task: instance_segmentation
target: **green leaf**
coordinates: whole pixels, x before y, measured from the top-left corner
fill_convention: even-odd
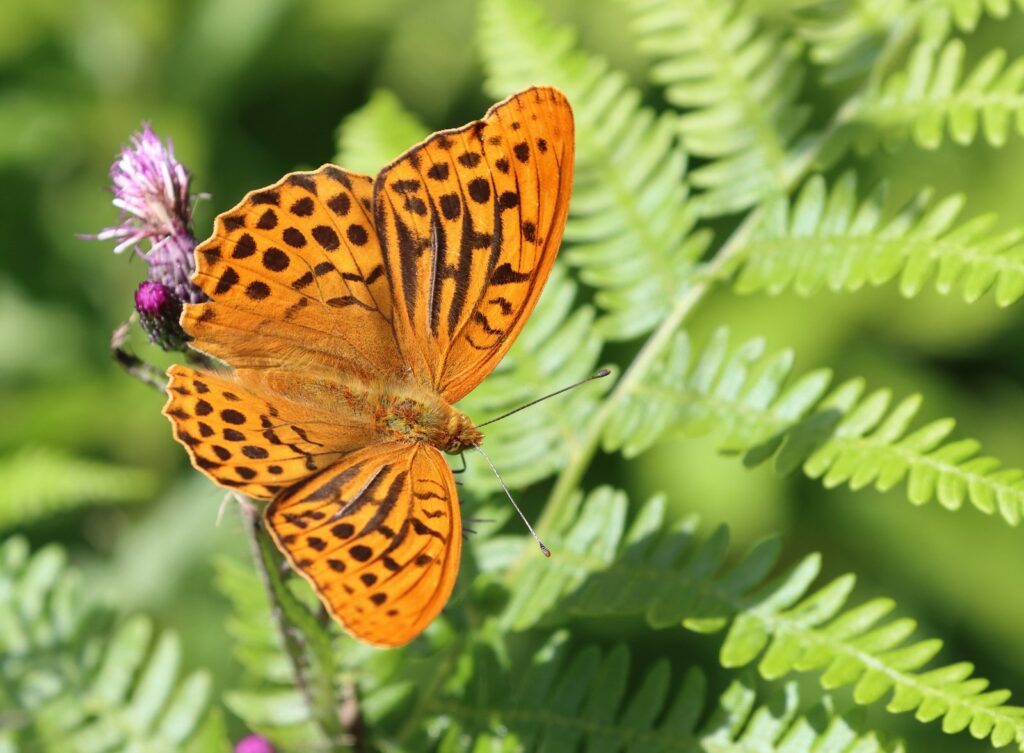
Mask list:
[[[690,183],[701,191],[694,200],[698,214],[706,216],[729,214],[748,208],[768,197],[787,190],[789,165],[813,137],[804,133],[811,109],[797,102],[803,79],[803,67],[799,65],[800,45],[780,34],[762,27],[755,15],[737,0],[626,0],[635,17],[635,28],[641,49],[656,61],[650,75],[654,82],[665,87],[665,99],[685,112],[679,119],[679,131],[686,151],[712,161],[691,172]]]
[[[62,451],[38,447],[28,447],[0,460],[0,530],[24,524],[65,511],[100,503],[134,503],[151,497],[156,491],[156,476],[149,470],[122,466],[74,457]]]
[[[981,130],[986,141],[995,148],[1004,145],[1013,131],[1024,136],[1024,57],[1007,65],[1005,51],[997,49],[991,51],[964,77],[965,44],[960,40],[951,40],[941,47],[931,42],[922,42],[913,52],[905,69],[892,74],[878,89],[862,98],[850,111],[848,121],[853,132],[850,136],[862,153],[872,149],[881,141],[890,147],[911,139],[923,149],[937,149],[949,134],[957,145],[973,144]]]
[[[797,685],[789,682],[759,703],[752,683],[746,679],[734,680],[716,701],[707,699],[707,681],[698,668],[680,673],[666,657],[631,672],[630,650],[619,644],[606,653],[594,646],[571,647],[564,633],[555,633],[538,651],[515,666],[498,658],[502,652],[494,647],[472,646],[477,671],[470,682],[458,682],[427,702],[427,720],[416,749],[450,751],[516,750],[549,751],[585,750],[589,753],[695,751],[755,750],[767,753],[792,753],[848,750],[866,753],[903,750],[899,744],[882,745],[875,734],[859,728],[836,712],[827,698],[809,707],[802,703]],[[628,675],[639,675],[633,693],[625,693]],[[486,670],[488,682],[479,684],[475,681]]]
[[[97,750],[141,750],[170,753],[184,749],[200,752],[220,753],[228,748],[224,736],[210,729],[209,707],[211,691],[210,677],[201,669],[182,676],[182,653],[177,636],[164,630],[154,642],[152,622],[141,615],[118,622],[108,612],[90,605],[77,572],[67,568],[63,551],[52,545],[31,556],[23,539],[13,538],[0,544],[0,677],[4,677],[4,693],[0,695],[0,718],[16,719],[16,734],[33,752],[88,753]]]
[[[343,120],[337,131],[337,150],[333,160],[337,164],[355,172],[374,175],[405,151],[420,142],[429,134],[429,130],[415,116],[405,109],[395,94],[387,90],[377,90],[363,107],[349,115]]]
[[[681,528],[655,524],[664,506],[654,501],[637,516],[648,535],[616,534],[601,546],[614,545],[609,564],[580,562],[573,581],[549,616],[597,618],[640,614],[655,628],[676,624],[705,632],[727,629],[719,660],[727,667],[743,667],[757,662],[760,673],[771,680],[795,672],[819,671],[821,684],[827,688],[854,686],[854,699],[862,703],[882,702],[890,689],[889,711],[915,711],[922,722],[941,717],[947,729],[982,728],[992,720],[1001,740],[1005,734],[1024,748],[1024,708],[1007,705],[1008,692],[987,692],[988,681],[972,676],[973,667],[963,663],[927,668],[942,646],[940,640],[912,640],[916,625],[910,619],[887,619],[893,604],[887,599],[875,599],[859,606],[847,606],[855,581],[852,575],[838,577],[811,591],[820,571],[819,557],[811,554],[787,570],[768,579],[777,564],[778,548],[761,546],[736,565],[728,565],[727,536],[722,528],[709,538],[695,537],[691,521]],[[626,498],[607,489],[598,489],[580,506],[586,512],[597,499],[625,511]],[[532,583],[546,563],[529,563],[515,575],[517,582]],[[752,577],[750,561],[755,562],[759,578]],[[530,624],[536,624],[542,615],[534,613]],[[997,732],[988,733],[995,744]]]
[[[992,289],[997,305],[1006,306],[1024,297],[1024,228],[994,233],[997,217],[986,215],[956,223],[965,200],[960,195],[935,203],[924,190],[891,218],[883,218],[884,184],[876,188],[860,204],[857,200],[855,175],[847,171],[829,191],[822,176],[811,177],[794,202],[782,197],[766,206],[765,217],[740,251],[744,262],[735,284],[737,292],[747,293],[765,290],[775,295],[789,288],[802,295],[810,295],[822,288],[838,291],[855,291],[866,284],[878,286],[898,277],[901,291],[907,298],[919,294],[932,278],[939,293],[948,294],[959,288],[964,301],[973,302]]]
[[[918,505],[937,499],[944,508],[956,511],[967,501],[986,514],[996,513],[1015,526],[1024,511],[1024,469],[1004,468],[999,460],[982,454],[979,442],[969,439],[945,442],[955,426],[952,419],[937,420],[915,430],[910,427],[921,406],[920,396],[911,396],[893,406],[889,390],[878,390],[865,396],[863,382],[852,379],[827,392],[830,379],[826,371],[814,371],[794,381],[790,379],[793,357],[788,351],[765,356],[763,342],[756,338],[729,349],[728,331],[718,329],[704,349],[695,355],[686,335],[680,332],[649,377],[623,397],[623,408],[609,420],[604,437],[604,449],[636,455],[671,430],[689,436],[713,434],[721,452],[742,454],[746,465],[757,465],[775,457],[775,468],[784,473],[799,467],[811,478],[819,478],[828,489],[847,483],[854,491],[872,485],[883,492],[906,480],[908,500]]]

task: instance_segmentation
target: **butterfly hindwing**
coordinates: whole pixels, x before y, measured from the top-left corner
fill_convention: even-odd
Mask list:
[[[396,341],[391,324],[391,294],[371,211],[372,179],[327,164],[315,172],[291,173],[272,186],[249,193],[235,208],[217,217],[213,236],[196,248],[197,271],[193,279],[213,302],[187,306],[183,319],[184,328],[195,338],[193,347],[242,368],[279,368],[299,370],[313,364],[366,377],[387,374],[398,362]]]
[[[466,394],[492,370],[513,342],[536,303],[556,255],[567,214],[573,174],[573,119],[566,97],[550,87],[534,87],[493,106],[483,119],[458,129],[437,133],[404,154],[377,176],[374,193],[376,220],[392,287],[394,324],[403,358],[415,373],[429,375],[430,384],[451,404]]]
[[[286,403],[274,404],[254,394],[231,375],[197,371],[177,364],[169,369],[168,401],[163,410],[173,424],[175,437],[186,449],[194,466],[219,484],[256,498],[266,499],[335,461],[342,453],[336,438],[322,430],[324,426],[314,412]]]
[[[388,442],[355,451],[303,483],[278,495],[265,511],[267,527],[293,567],[311,583],[329,612],[356,638],[381,646],[401,645],[413,639],[435,618],[450,597],[458,570],[461,547],[461,521],[454,480],[444,457],[433,447],[418,443]]]

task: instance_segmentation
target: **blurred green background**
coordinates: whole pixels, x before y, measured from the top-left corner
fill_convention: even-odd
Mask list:
[[[77,237],[115,223],[106,170],[119,149],[144,120],[174,142],[177,155],[194,173],[194,189],[211,194],[196,210],[195,235],[204,237],[216,212],[232,206],[245,191],[331,159],[338,123],[380,88],[390,89],[431,128],[455,126],[481,114],[487,105],[474,46],[474,7],[468,0],[358,2],[269,0],[10,0],[0,4],[0,512],[0,535],[21,531],[35,544],[59,540],[86,570],[92,583],[123,610],[145,609],[180,630],[191,662],[210,666],[221,682],[236,672],[222,643],[226,606],[212,588],[210,554],[245,550],[233,515],[216,525],[221,494],[192,472],[159,411],[164,398],[118,371],[108,355],[109,332],[129,315],[143,263],[110,253],[111,246]],[[832,491],[800,478],[777,478],[766,466],[750,473],[700,439],[668,442],[635,461],[614,460],[601,471],[639,500],[656,491],[666,491],[677,515],[697,510],[709,524],[729,522],[740,548],[771,532],[782,532],[792,555],[823,549],[832,575],[853,568],[860,576],[860,595],[891,595],[932,633],[949,639],[946,657],[969,657],[998,684],[1024,692],[1024,604],[1020,583],[1024,554],[1019,532],[968,508],[952,515],[935,504],[914,510],[899,490],[885,495]],[[898,397],[920,390],[926,397],[923,419],[955,416],[962,436],[979,437],[988,451],[1012,466],[1024,464],[1024,330],[1020,306],[1000,311],[989,297],[971,305],[929,292],[905,302],[892,285],[854,295],[821,293],[811,298],[717,295],[692,319],[697,340],[722,323],[732,325],[735,340],[764,334],[771,348],[795,347],[798,372],[827,365],[841,378],[864,375],[872,387],[891,386]],[[1021,223],[1024,144],[1020,138],[1003,149],[952,146],[928,154],[911,147],[858,160],[862,187],[883,176],[893,181],[896,204],[924,185],[968,194],[967,216],[996,210],[1007,227]],[[553,18],[577,27],[582,46],[605,56],[643,87],[646,64],[632,45],[625,11],[612,0],[548,3]],[[983,21],[970,47],[1007,46],[1012,58],[1024,54],[1024,15]],[[98,504],[69,511],[51,508],[71,492],[62,485],[73,466],[93,481],[73,492]],[[967,740],[937,740],[918,728],[908,728],[946,750],[983,749]],[[135,335],[135,351],[163,366],[169,359]],[[543,498],[543,489],[521,491],[526,500]],[[659,92],[648,88],[650,102],[661,103]]]

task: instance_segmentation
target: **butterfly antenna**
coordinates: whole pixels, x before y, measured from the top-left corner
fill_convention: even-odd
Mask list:
[[[541,540],[515,501],[499,474],[496,468],[487,455],[478,444],[471,445],[484,457],[493,472],[506,495],[526,526],[537,542],[541,550],[545,557],[550,557],[551,553],[547,546]]]
[[[586,378],[566,387],[560,389],[520,406],[497,417],[476,425],[479,428],[503,419],[548,399],[578,387],[593,380],[605,377],[611,373],[609,369],[603,369]]]

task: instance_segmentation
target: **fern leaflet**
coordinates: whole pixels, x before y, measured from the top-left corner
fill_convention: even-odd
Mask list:
[[[936,290],[946,295],[958,287],[964,300],[972,303],[992,288],[997,305],[1006,306],[1024,297],[1024,228],[992,234],[997,218],[992,213],[957,223],[966,198],[958,194],[933,204],[927,191],[918,195],[890,220],[883,217],[885,186],[881,185],[858,204],[855,175],[851,172],[843,175],[829,192],[823,178],[817,175],[807,182],[794,203],[783,197],[770,202],[740,255],[746,260],[734,287],[741,293],[765,290],[775,295],[790,287],[805,296],[824,286],[832,290],[856,290],[866,284],[881,285],[899,275],[901,292],[909,298],[919,293],[933,276]]]
[[[831,374],[819,369],[790,382],[794,354],[788,350],[766,357],[764,340],[752,339],[730,351],[728,330],[720,328],[700,355],[693,355],[688,337],[680,333],[651,376],[625,397],[625,403],[608,424],[603,442],[606,450],[622,449],[627,455],[635,455],[657,440],[659,433],[672,426],[689,435],[716,433],[721,451],[743,454],[745,463],[753,466],[774,457],[776,469],[784,474],[802,466],[804,472],[830,488],[846,483],[854,490],[873,484],[882,492],[906,481],[909,500],[921,505],[935,498],[947,509],[958,510],[966,499],[986,514],[998,513],[1013,526],[1024,512],[1024,470],[1003,467],[996,458],[979,454],[980,444],[971,438],[946,442],[956,424],[951,418],[936,420],[907,433],[921,405],[921,396],[913,395],[893,406],[891,391],[882,388],[866,395],[864,380],[851,379],[828,391]]]
[[[115,624],[107,613],[88,605],[82,597],[79,573],[67,569],[64,552],[51,545],[31,555],[23,538],[12,538],[0,545],[0,676],[4,679],[0,702],[0,715],[10,732],[6,741],[12,746],[25,745],[25,750],[77,753],[114,749],[175,753],[183,749],[206,753],[224,753],[230,746],[216,730],[221,725],[217,716],[207,714],[211,680],[203,670],[180,676],[182,661],[181,646],[176,636],[168,630],[154,637],[153,624],[140,615]]]
[[[961,40],[953,40],[940,47],[924,41],[912,52],[906,69],[893,74],[876,90],[866,94],[850,108],[847,118],[853,132],[847,134],[862,152],[870,151],[882,139],[887,146],[895,146],[911,137],[921,148],[934,149],[942,145],[947,128],[954,142],[963,145],[974,143],[980,127],[988,144],[997,147],[1004,145],[1013,129],[1024,136],[1024,57],[1006,65],[1006,52],[998,48],[989,52],[962,81],[966,45]]]
[[[802,133],[810,115],[809,108],[796,103],[804,74],[798,63],[799,48],[783,35],[763,29],[738,0],[630,0],[641,48],[658,61],[651,73],[653,81],[666,87],[665,96],[675,106],[689,111],[678,120],[684,146],[691,153],[713,161],[691,172],[689,180],[694,186],[704,190],[695,200],[700,215],[731,214],[761,202],[762,198],[786,191],[791,179],[788,166],[811,139]]]
[[[788,683],[759,706],[752,685],[738,679],[728,686],[708,715],[703,713],[708,693],[706,677],[696,668],[686,672],[677,687],[673,687],[671,662],[660,658],[644,671],[635,690],[626,696],[631,660],[629,649],[621,645],[604,654],[597,646],[572,647],[564,631],[554,634],[528,661],[526,669],[512,668],[492,646],[478,645],[474,655],[475,672],[465,681],[450,685],[446,694],[430,704],[440,751],[447,753],[475,750],[540,750],[614,753],[626,750],[653,753],[682,750],[707,752],[754,749],[768,753],[796,753],[829,750],[854,750],[864,753],[901,750],[900,745],[884,746],[873,733],[862,733],[832,709],[827,700],[801,712],[797,685]]]
[[[832,3],[815,5],[798,14],[796,32],[811,45],[810,59],[826,69],[824,79],[826,83],[835,83],[859,76],[867,72],[876,59],[887,36],[895,30],[909,40],[920,38],[931,44],[941,43],[955,29],[965,33],[973,32],[984,15],[1000,20],[1010,14],[1013,4],[1024,10],[1024,4],[1019,0],[892,0],[886,3],[875,0],[843,0]]]
[[[886,709],[894,713],[913,711],[920,722],[942,718],[943,730],[951,733],[968,729],[976,737],[989,737],[996,746],[1014,742],[1024,751],[1024,708],[1006,705],[1009,691],[988,691],[988,680],[973,676],[973,666],[965,662],[925,670],[942,646],[940,640],[909,641],[917,624],[909,618],[886,620],[895,603],[881,597],[851,608],[846,606],[856,578],[844,575],[811,592],[821,568],[819,555],[810,555],[774,578],[781,549],[777,540],[762,541],[735,565],[727,566],[728,534],[724,528],[701,540],[693,517],[667,526],[663,499],[647,502],[627,530],[623,524],[629,502],[622,493],[603,488],[576,502],[579,520],[564,527],[558,557],[546,562],[528,562],[515,572],[515,579],[549,589],[542,599],[518,603],[513,626],[521,629],[542,622],[555,623],[572,615],[595,618],[640,613],[654,629],[678,625],[706,634],[728,629],[719,657],[725,667],[743,667],[757,660],[760,673],[771,680],[795,671],[821,671],[820,681],[825,688],[852,687],[855,701],[871,705],[891,693]],[[601,520],[614,520],[611,533],[594,526]],[[560,569],[559,579],[536,571]]]

